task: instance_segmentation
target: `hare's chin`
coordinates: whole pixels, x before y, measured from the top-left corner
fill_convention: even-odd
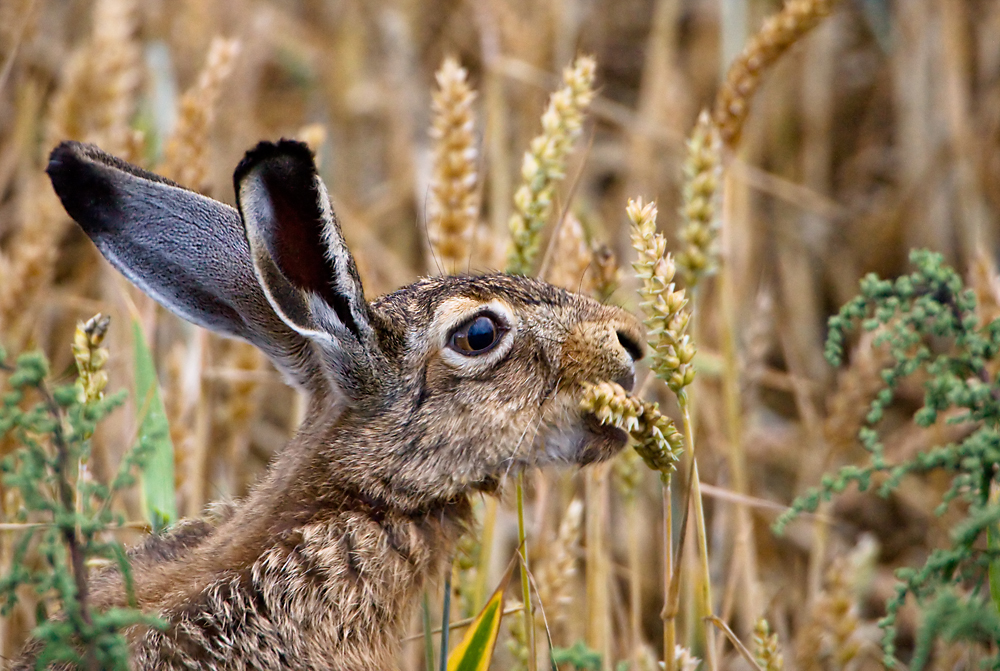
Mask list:
[[[627,433],[617,428],[601,424],[595,417],[585,417],[583,425],[573,431],[547,436],[544,443],[544,460],[553,463],[571,463],[582,465],[602,461],[613,457],[627,445],[628,439]]]
[[[628,433],[616,427],[601,424],[596,418],[588,417],[586,421],[587,430],[591,438],[577,457],[577,464],[584,465],[612,458],[628,445]]]

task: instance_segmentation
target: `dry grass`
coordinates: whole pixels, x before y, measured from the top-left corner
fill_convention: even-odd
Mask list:
[[[62,212],[43,172],[47,152],[62,138],[88,140],[230,202],[229,177],[243,151],[261,139],[299,135],[313,144],[371,295],[387,292],[427,271],[426,232],[458,230],[447,267],[477,271],[504,266],[510,217],[540,217],[549,228],[525,244],[524,267],[538,267],[547,245],[546,277],[637,309],[626,200],[657,201],[668,250],[681,253],[684,144],[700,109],[711,108],[725,145],[721,239],[689,230],[684,239],[700,255],[718,249],[722,274],[699,281],[692,331],[697,348],[694,416],[712,582],[712,607],[750,648],[758,618],[768,620],[767,647],[784,652],[784,669],[874,669],[875,625],[897,566],[925,555],[955,520],[929,514],[943,483],[915,477],[888,501],[856,494],[775,536],[768,530],[776,510],[816,481],[823,469],[862,458],[855,434],[876,384],[881,355],[866,340],[856,343],[849,367],[836,374],[822,359],[825,316],[852,295],[864,272],[898,273],[911,245],[932,246],[969,273],[990,317],[998,314],[998,283],[991,264],[1000,211],[1000,4],[986,0],[847,3],[795,0],[753,40],[736,26],[746,50],[725,79],[720,50],[739,54],[715,0],[523,1],[474,2],[337,0],[326,3],[86,0],[68,3],[0,1],[0,338],[9,348],[42,347],[60,372],[73,364],[69,347],[76,323],[99,311],[114,317],[107,337],[109,388],[130,386],[129,318],[139,318],[155,351],[176,444],[179,508],[194,515],[211,501],[243,494],[299,421],[303,404],[254,351],[190,328],[144,299],[106,266]],[[662,646],[663,565],[660,484],[655,475],[629,464],[597,472],[533,474],[526,489],[529,550],[557,646],[585,639],[605,651],[605,669],[622,659],[641,669]],[[563,69],[579,53],[596,58],[596,90],[573,153],[560,144],[559,175],[514,203],[524,157]],[[503,499],[478,566],[476,594],[488,593],[517,543],[513,501]],[[683,579],[676,642],[725,671],[749,666],[721,636],[710,655]],[[904,387],[886,422],[888,451],[905,455],[937,438],[903,421],[922,392]],[[134,408],[125,408],[95,436],[94,472],[107,473],[135,432]],[[27,604],[1,623],[0,654],[13,655],[34,620]],[[756,27],[781,6],[773,0],[726,0]],[[974,663],[976,652],[951,645],[933,660],[936,669]],[[674,543],[679,537],[686,470],[673,480]],[[859,592],[857,556],[869,537],[878,548]],[[650,382],[647,397],[680,420],[667,389]],[[464,203],[461,222],[443,222],[436,201]],[[420,641],[405,645],[401,668],[422,668]],[[899,622],[903,657],[917,621],[908,611]],[[467,71],[434,79],[449,54]],[[465,163],[442,164],[445,137]],[[682,576],[689,576],[694,556],[681,559]],[[0,536],[0,561],[9,556],[6,536]],[[612,474],[627,486],[608,487]]]

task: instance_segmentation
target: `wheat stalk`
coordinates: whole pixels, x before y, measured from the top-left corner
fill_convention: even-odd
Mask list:
[[[514,195],[515,211],[509,222],[511,237],[507,266],[509,272],[526,275],[530,274],[540,247],[540,234],[551,213],[557,184],[564,179],[567,159],[574,143],[582,132],[584,114],[595,94],[593,87],[596,63],[592,57],[580,56],[564,73],[564,86],[552,94],[542,118],[543,132],[533,139],[522,161],[521,175],[523,182]]]
[[[454,273],[469,262],[471,245],[479,214],[478,176],[472,105],[476,97],[467,80],[467,72],[454,57],[447,57],[435,75],[439,89],[434,93],[432,105],[433,119],[430,134],[433,140],[433,162],[428,209],[427,233],[432,252],[444,273]]]
[[[744,123],[749,113],[751,102],[760,84],[760,78],[790,47],[819,24],[828,15],[838,0],[789,0],[781,11],[767,19],[759,31],[749,40],[740,56],[730,65],[725,80],[716,97],[713,116],[723,142],[733,148],[739,143]]]

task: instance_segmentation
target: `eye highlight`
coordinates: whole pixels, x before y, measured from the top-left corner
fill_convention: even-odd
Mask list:
[[[498,318],[489,313],[484,313],[473,318],[458,327],[452,334],[449,340],[449,347],[455,351],[467,356],[477,356],[485,353],[493,349],[508,329]]]

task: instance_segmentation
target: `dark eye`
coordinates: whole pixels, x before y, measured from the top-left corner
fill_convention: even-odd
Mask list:
[[[453,349],[463,354],[473,356],[485,353],[494,347],[499,341],[505,329],[493,315],[484,314],[473,319],[459,327],[452,335],[450,345]]]

